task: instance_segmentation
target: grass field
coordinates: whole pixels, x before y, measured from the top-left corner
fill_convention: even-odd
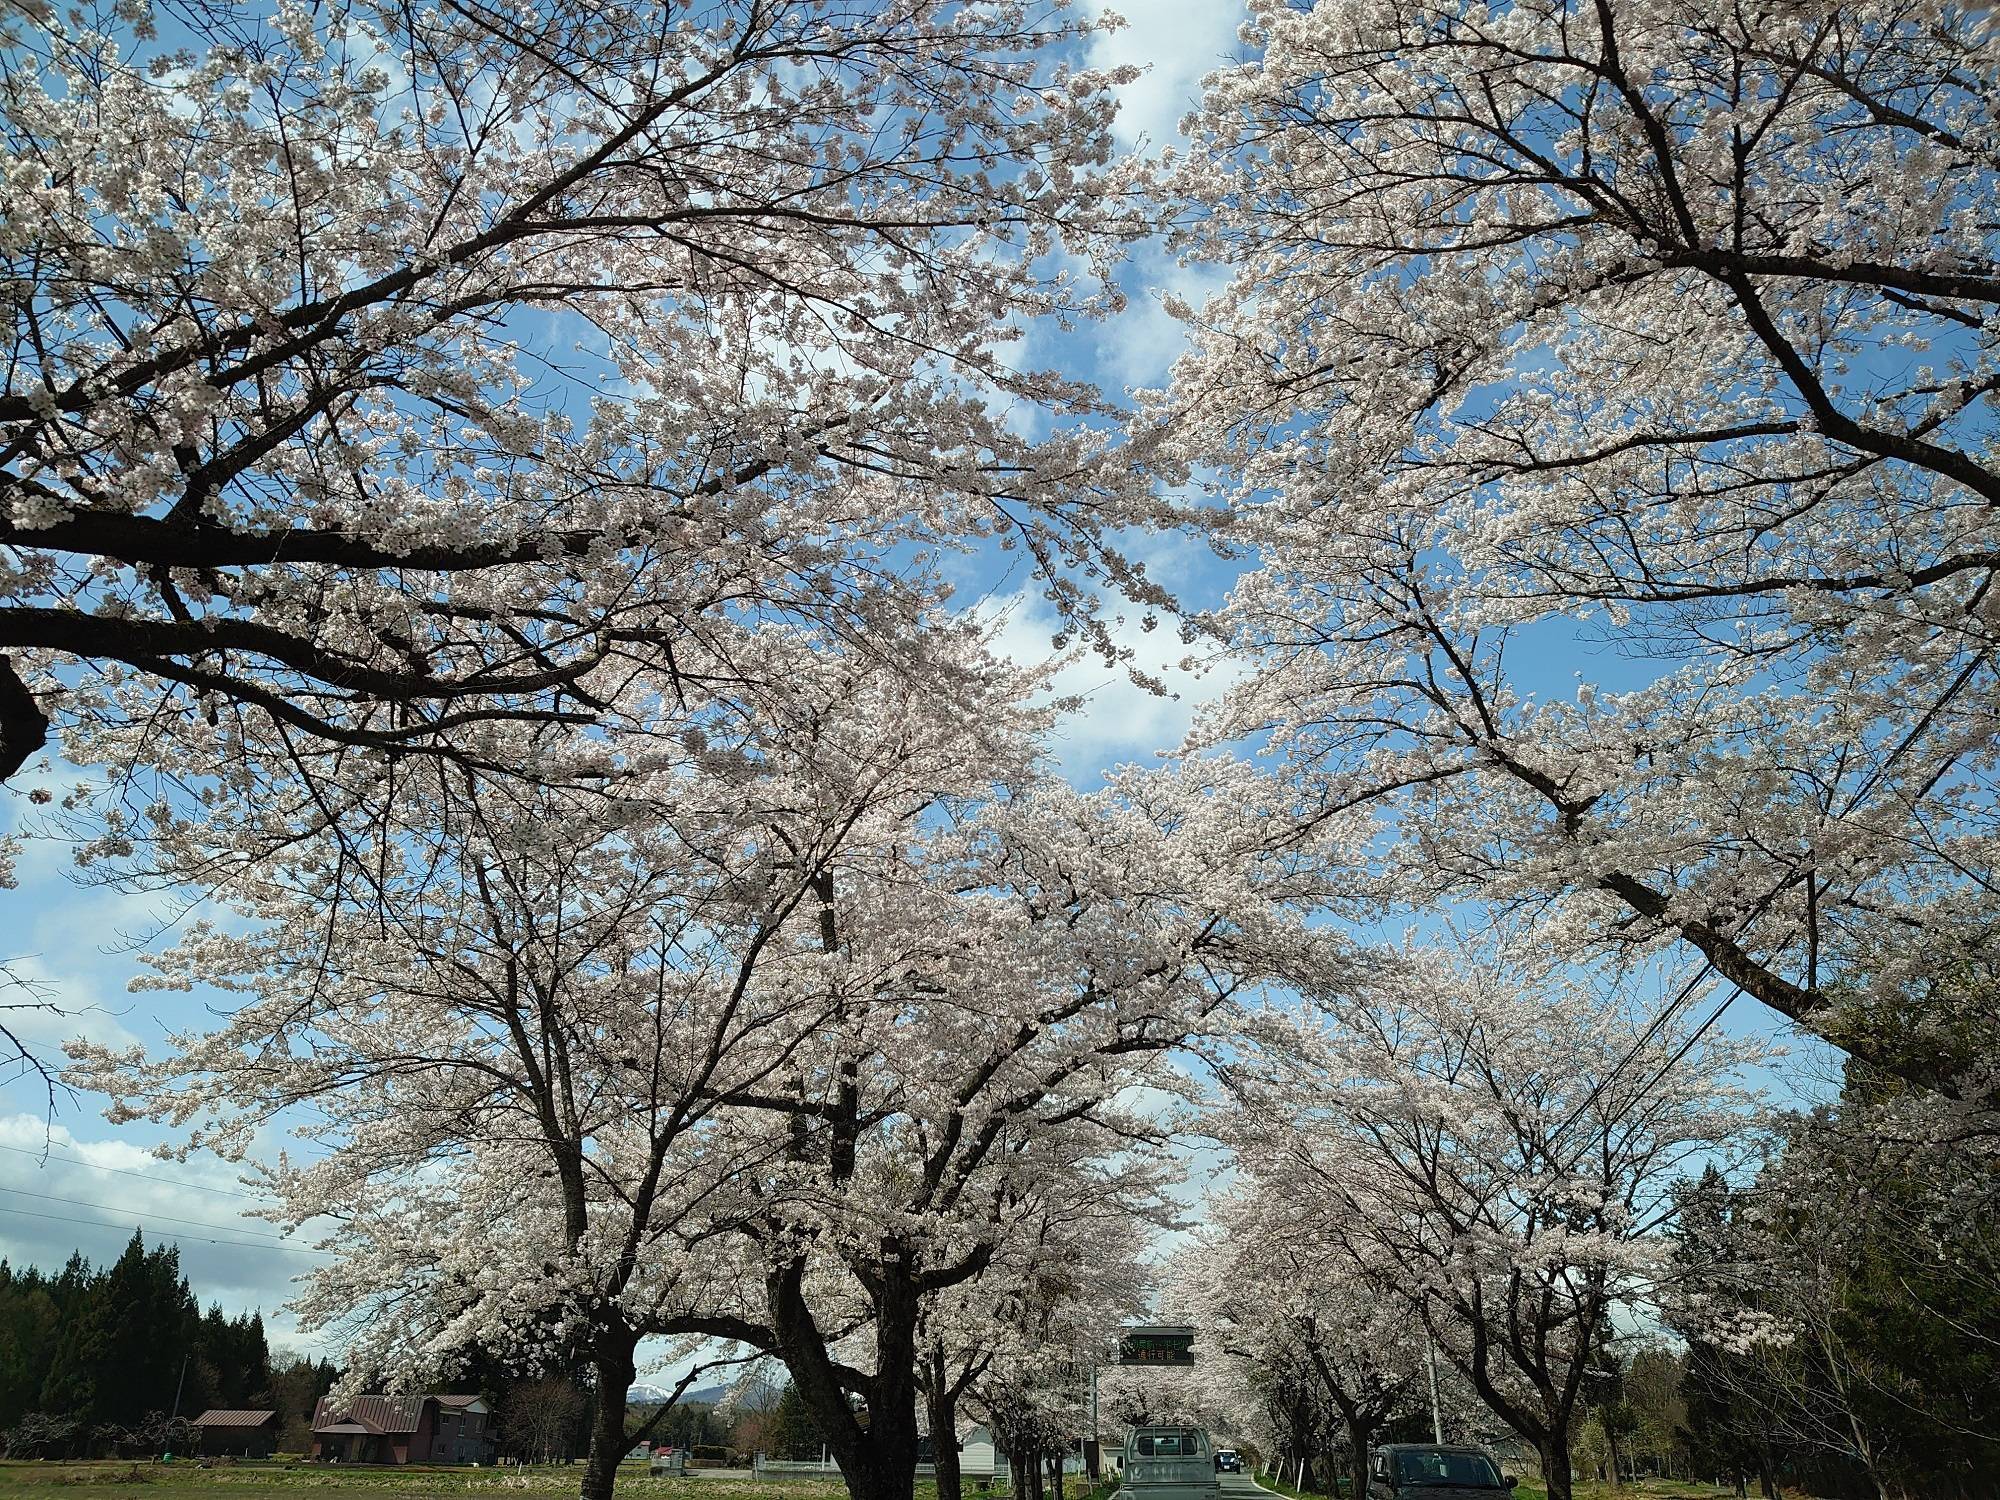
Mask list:
[[[578,1466],[511,1469],[342,1468],[305,1464],[246,1464],[205,1469],[191,1463],[73,1462],[0,1462],[0,1500],[177,1500],[194,1492],[232,1500],[337,1500],[337,1492],[351,1492],[362,1500],[421,1500],[425,1497],[486,1497],[490,1500],[552,1500],[575,1495],[580,1475]],[[617,1496],[631,1500],[844,1500],[845,1490],[838,1483],[816,1480],[762,1481],[728,1477],[653,1479],[639,1465],[628,1465],[618,1482]],[[1711,1500],[1725,1493],[1709,1486],[1645,1480],[1618,1487],[1579,1480],[1576,1500]],[[1525,1478],[1514,1492],[1514,1500],[1546,1500],[1545,1490]],[[1293,1500],[1328,1500],[1264,1479],[1263,1486]],[[920,1481],[915,1500],[935,1500],[934,1486]],[[1071,1500],[1086,1500],[1080,1489]]]
[[[1702,1484],[1675,1481],[1651,1480],[1628,1482],[1616,1488],[1604,1483],[1579,1479],[1574,1484],[1575,1500],[1714,1500],[1718,1496],[1732,1496],[1733,1491]],[[1268,1478],[1260,1478],[1260,1484],[1293,1500],[1328,1500],[1327,1496],[1314,1492],[1306,1493]],[[1546,1500],[1546,1490],[1535,1480],[1524,1477],[1513,1493],[1514,1500]],[[1344,1489],[1341,1500],[1348,1500]]]
[[[224,1500],[339,1500],[339,1492],[350,1492],[360,1500],[422,1500],[426,1497],[543,1500],[576,1496],[581,1466],[496,1469],[432,1468],[343,1468],[301,1463],[249,1463],[205,1469],[187,1461],[168,1464],[126,1461],[28,1462],[0,1460],[0,1500],[187,1500],[196,1493]],[[724,1476],[654,1479],[640,1463],[627,1463],[618,1479],[618,1500],[846,1500],[846,1490],[835,1480],[760,1481]],[[1066,1500],[1108,1500],[1113,1485],[1093,1493],[1072,1480]],[[966,1484],[965,1500],[1006,1500],[1006,1495]],[[913,1500],[936,1500],[935,1485],[920,1479]]]
[[[574,1497],[582,1474],[579,1466],[510,1469],[344,1468],[305,1464],[243,1464],[205,1469],[189,1463],[97,1462],[0,1462],[0,1500],[171,1500],[195,1492],[230,1500],[335,1500],[337,1492],[349,1492],[364,1500],[417,1500],[421,1497],[488,1497],[492,1500]],[[616,1494],[636,1500],[835,1500],[846,1493],[837,1483],[716,1478],[654,1479],[635,1463],[621,1473]],[[934,1489],[920,1484],[916,1500],[935,1500]]]
[[[1656,1480],[1628,1482],[1614,1489],[1606,1483],[1578,1480],[1573,1487],[1576,1500],[1696,1500],[1713,1500],[1717,1496],[1733,1496],[1733,1490],[1688,1482]],[[1516,1500],[1546,1500],[1546,1491],[1536,1482],[1524,1479],[1514,1492]]]

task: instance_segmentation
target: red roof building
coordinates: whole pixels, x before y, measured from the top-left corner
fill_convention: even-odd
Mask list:
[[[489,1408],[476,1396],[426,1394],[405,1396],[361,1395],[342,1402],[324,1396],[316,1407],[313,1420],[313,1457],[320,1461],[383,1464],[479,1464],[492,1462],[495,1447],[486,1429]]]

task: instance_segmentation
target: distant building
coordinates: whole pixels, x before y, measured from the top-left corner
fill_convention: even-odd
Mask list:
[[[485,1464],[494,1461],[494,1444],[486,1429],[489,1408],[478,1397],[430,1394],[405,1396],[360,1395],[342,1403],[324,1396],[316,1407],[313,1420],[313,1458],[323,1461],[380,1464]]]
[[[1124,1435],[1122,1430],[1099,1434],[1097,1439],[1100,1458],[1100,1474],[1122,1474],[1124,1455]]]
[[[257,1458],[269,1458],[275,1451],[280,1426],[275,1410],[251,1409],[209,1409],[192,1420],[199,1435],[198,1453],[203,1456],[223,1456]]]
[[[1012,1484],[1011,1460],[988,1425],[974,1424],[965,1428],[959,1440],[961,1476],[968,1482],[989,1481],[996,1484]],[[1075,1474],[1084,1472],[1084,1458],[1079,1446],[1067,1450],[1063,1457],[1064,1473]],[[1107,1466],[1113,1465],[1111,1453],[1107,1450],[1104,1461]]]
[[[1009,1473],[1009,1464],[1006,1454],[999,1446],[990,1428],[982,1424],[969,1427],[960,1438],[960,1465],[962,1475],[967,1479],[989,1478],[996,1479]]]

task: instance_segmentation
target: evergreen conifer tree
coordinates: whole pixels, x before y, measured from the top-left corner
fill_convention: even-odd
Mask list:
[[[184,1358],[192,1353],[190,1337],[198,1322],[196,1304],[179,1267],[178,1246],[167,1244],[148,1251],[137,1232],[103,1279],[80,1297],[77,1314],[67,1318],[42,1395],[43,1410],[77,1416],[93,1425],[137,1427],[149,1413],[167,1413],[172,1405]]]

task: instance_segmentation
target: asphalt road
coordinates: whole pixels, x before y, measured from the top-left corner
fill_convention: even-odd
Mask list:
[[[1258,1486],[1248,1471],[1240,1473],[1220,1473],[1217,1477],[1221,1497],[1235,1497],[1239,1500],[1252,1500],[1259,1496],[1266,1496],[1271,1493]]]

